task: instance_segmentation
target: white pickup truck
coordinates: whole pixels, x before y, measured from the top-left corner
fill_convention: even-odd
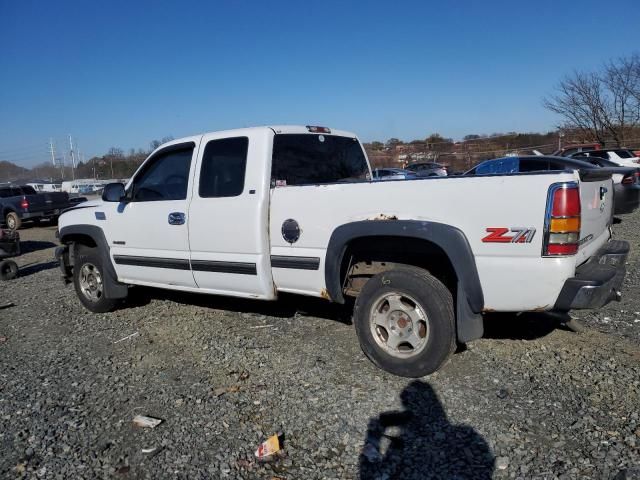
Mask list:
[[[619,296],[629,244],[611,239],[612,180],[606,170],[525,173],[500,175],[435,177],[381,182],[373,181],[365,152],[354,134],[322,127],[274,126],[215,132],[176,140],[160,146],[140,167],[127,184],[109,184],[100,201],[85,203],[65,212],[58,221],[61,246],[56,252],[65,280],[73,282],[81,303],[92,312],[108,312],[122,303],[132,285],[275,301],[281,292],[320,297],[342,304],[355,297],[353,321],[364,353],[379,367],[398,375],[416,377],[436,371],[460,343],[483,336],[483,312],[562,311],[579,308],[598,308]]]

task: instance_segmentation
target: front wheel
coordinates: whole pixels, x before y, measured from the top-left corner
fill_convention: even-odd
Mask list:
[[[456,347],[455,323],[452,296],[449,290],[426,270],[409,266],[401,266],[392,270],[375,275],[365,284],[357,298],[354,310],[354,324],[363,352],[374,364],[395,375],[415,378],[433,373],[444,364]]]
[[[100,255],[96,248],[92,248],[79,244],[76,248],[73,271],[74,286],[78,297],[84,307],[93,312],[98,313],[104,313],[113,310],[118,304],[118,300],[106,298],[104,286],[104,266]]]

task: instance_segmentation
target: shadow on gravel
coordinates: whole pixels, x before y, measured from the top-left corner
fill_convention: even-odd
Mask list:
[[[519,314],[508,313],[494,313],[485,315],[484,322],[484,338],[499,339],[530,340],[534,340],[545,336],[557,329],[562,327],[562,316],[544,312],[532,312]]]
[[[19,268],[19,277],[25,277],[42,271],[49,270],[54,268],[58,268],[59,264],[54,261],[48,261],[50,262],[28,264]]]
[[[33,252],[54,247],[57,245],[53,243],[46,241],[21,241],[20,243],[21,253],[24,254]]]
[[[478,479],[491,479],[494,468],[494,458],[487,443],[482,436],[471,427],[451,424],[436,394],[428,383],[416,380],[410,383],[402,392],[400,396],[404,410],[385,412],[370,420],[364,446],[359,459],[359,471],[361,480],[408,478],[414,479],[439,478]]]
[[[167,300],[186,305],[194,305],[211,309],[232,311],[240,313],[249,313],[284,318],[290,318],[298,314],[306,315],[350,324],[353,304],[340,305],[318,298],[287,294],[280,294],[279,301],[269,302],[211,295],[199,294],[139,287],[130,290],[129,298],[122,308],[141,306],[148,304],[152,300]]]

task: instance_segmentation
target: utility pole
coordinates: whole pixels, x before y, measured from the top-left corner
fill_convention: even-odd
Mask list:
[[[53,140],[51,137],[50,140],[49,144],[52,162],[53,167],[55,167],[55,149],[54,145]]]
[[[72,174],[72,180],[75,180],[75,156],[73,148],[72,138],[70,134],[69,133],[68,139],[69,137],[70,156],[71,160]]]

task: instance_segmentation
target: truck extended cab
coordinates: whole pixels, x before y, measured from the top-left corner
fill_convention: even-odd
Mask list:
[[[609,174],[600,170],[422,178],[382,182],[371,181],[371,171],[365,152],[354,134],[322,127],[274,126],[215,132],[171,141],[153,152],[126,184],[108,184],[100,201],[83,203],[60,216],[58,235],[62,245],[56,252],[65,279],[73,282],[81,303],[92,312],[105,312],[116,308],[133,285],[275,301],[281,292],[320,297],[339,303],[355,298],[353,320],[363,352],[378,366],[395,374],[414,377],[432,373],[443,364],[459,342],[466,342],[483,336],[483,312],[562,311],[579,308],[598,308],[619,296],[629,244],[611,239],[612,182]]]
[[[14,186],[0,187],[0,211],[4,222],[8,229],[13,230],[18,230],[24,220],[38,221],[44,218],[57,218],[60,213],[65,209],[69,207],[69,198],[67,193],[63,192],[55,192],[39,193],[31,186],[26,185],[24,186]]]

